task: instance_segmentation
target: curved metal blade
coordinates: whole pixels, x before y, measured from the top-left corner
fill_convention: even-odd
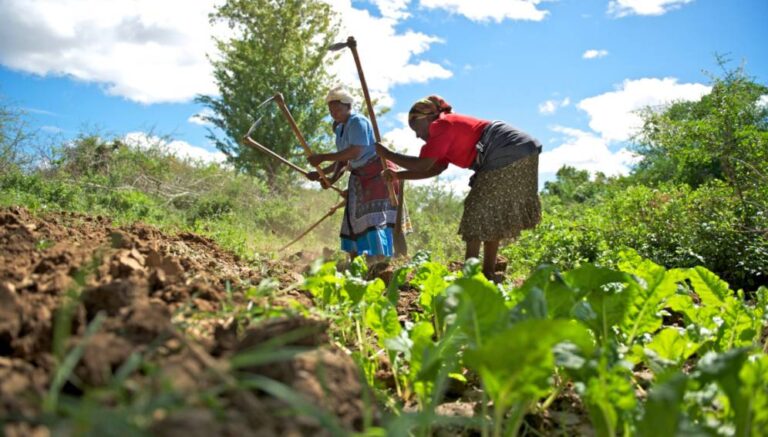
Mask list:
[[[346,48],[348,45],[349,44],[345,42],[341,42],[339,43],[335,43],[330,45],[328,48],[329,51],[337,51]]]
[[[246,135],[246,137],[250,137],[251,134],[259,124],[263,118],[263,115],[262,115],[252,124],[248,131]]]
[[[263,102],[259,104],[256,108],[257,111],[259,109],[271,102],[275,99],[275,96],[271,96]]]

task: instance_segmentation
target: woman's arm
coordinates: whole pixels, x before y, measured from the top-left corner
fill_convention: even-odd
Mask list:
[[[376,153],[380,156],[396,164],[401,167],[414,172],[426,172],[431,170],[436,165],[436,161],[431,158],[421,158],[397,153],[390,150],[377,142],[376,147]]]
[[[383,172],[382,173],[387,180],[414,180],[431,178],[440,174],[447,168],[447,163],[435,163],[430,169],[423,171],[415,171],[411,170],[399,171],[395,171],[388,169]]]
[[[338,161],[333,164],[334,168],[334,172],[332,176],[330,177],[330,181],[332,184],[339,180],[343,174],[347,167],[347,161]]]
[[[337,164],[339,163],[335,162],[328,166],[321,169],[324,175],[330,179],[329,173],[333,171],[338,171]],[[307,178],[311,181],[316,181],[320,180],[319,172],[315,171],[311,171],[307,173]]]
[[[325,161],[346,161],[353,160],[359,157],[362,152],[363,146],[352,145],[341,151],[333,153],[327,153],[315,154],[308,157],[308,160],[311,165],[315,166]]]

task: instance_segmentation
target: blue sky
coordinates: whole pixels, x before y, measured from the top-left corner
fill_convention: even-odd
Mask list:
[[[419,143],[403,124],[403,116],[414,100],[431,93],[441,94],[460,112],[484,118],[505,120],[536,136],[545,146],[539,175],[547,181],[562,164],[613,174],[626,172],[634,159],[625,147],[637,121],[631,112],[645,105],[660,105],[677,99],[695,99],[707,92],[708,78],[702,70],[717,72],[714,53],[727,53],[736,65],[745,60],[748,73],[768,84],[768,0],[496,0],[376,0],[366,1],[328,0],[341,16],[344,37],[351,33],[358,39],[361,58],[373,91],[391,105],[391,112],[379,120],[386,138],[402,149],[416,153]],[[204,108],[191,102],[195,94],[216,92],[204,53],[213,51],[209,36],[227,31],[208,27],[206,15],[215,0],[182,1],[0,0],[0,96],[29,112],[34,127],[68,137],[83,131],[101,130],[104,134],[141,136],[151,132],[172,137],[175,149],[208,156],[204,151],[215,152],[206,139],[206,128],[189,119]],[[333,67],[341,81],[356,84],[355,69],[348,55]],[[457,189],[464,187],[467,173],[452,169],[447,175]]]

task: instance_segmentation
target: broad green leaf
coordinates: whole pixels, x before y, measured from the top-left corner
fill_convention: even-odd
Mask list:
[[[314,296],[320,299],[326,305],[338,303],[340,290],[344,282],[344,278],[337,273],[335,262],[328,262],[321,265],[316,263],[312,268],[311,275],[305,279],[304,289],[308,291]]]
[[[638,285],[637,290],[629,306],[626,318],[620,327],[627,336],[626,345],[630,346],[639,335],[656,332],[661,326],[662,318],[659,313],[664,307],[666,300],[675,294],[678,282],[684,280],[684,272],[680,270],[673,270],[667,271],[662,267],[649,260],[641,259],[632,259],[632,261],[625,260],[619,264],[621,270],[638,278]]]
[[[514,309],[513,319],[536,318],[569,318],[571,309],[575,304],[578,298],[578,294],[565,283],[560,273],[552,266],[540,266],[514,293],[525,295],[523,299]]]
[[[612,327],[623,322],[630,303],[636,293],[637,285],[633,279],[625,273],[586,264],[564,275],[566,283],[581,296],[586,296],[586,301],[588,308],[582,303],[577,303],[572,310],[572,315],[583,322],[592,329],[597,337],[605,341],[611,336]]]
[[[742,391],[742,384],[740,380],[740,373],[748,357],[749,348],[736,348],[721,354],[709,353],[702,357],[696,369],[696,377],[703,385],[715,381],[726,395],[735,417],[736,436],[748,436],[750,431],[751,412],[750,403],[752,397]]]
[[[470,278],[482,274],[482,265],[481,261],[477,258],[470,258],[465,261],[462,271],[463,277]]]
[[[395,271],[390,282],[387,286],[387,297],[390,302],[396,305],[399,298],[399,289],[407,280],[408,275],[412,270],[411,266],[406,265],[395,270]]]
[[[701,304],[704,306],[718,307],[724,304],[727,298],[733,295],[727,283],[723,281],[715,274],[703,267],[699,266],[688,270],[688,278],[693,286],[694,290],[701,300]]]
[[[466,350],[464,358],[465,364],[480,374],[484,385],[498,407],[504,410],[516,402],[535,399],[547,392],[554,367],[553,347],[560,342],[569,341],[581,348],[585,355],[590,355],[593,347],[592,340],[588,332],[578,324],[563,320],[551,320],[529,319],[511,326],[489,337],[480,348]]]
[[[463,330],[469,338],[472,344],[476,346],[482,344],[484,338],[495,333],[506,324],[508,311],[504,303],[504,299],[499,290],[492,284],[480,276],[458,279],[449,287],[448,294],[456,298],[458,306],[456,310],[456,322],[459,328]]]
[[[634,409],[636,404],[634,389],[631,382],[631,374],[630,370],[620,365],[615,365],[609,368],[605,362],[596,369],[596,375],[587,381],[585,394],[583,398],[585,404],[597,436],[616,436],[620,424],[626,420]]]
[[[384,299],[383,292],[385,288],[384,282],[381,279],[377,278],[375,280],[367,282],[364,294],[364,301],[370,304]]]
[[[344,282],[343,289],[343,293],[350,301],[354,305],[358,305],[362,300],[365,294],[369,284],[369,282],[365,280],[355,276],[347,278]]]
[[[638,436],[643,437],[673,436],[677,435],[681,414],[681,406],[688,382],[688,378],[685,374],[678,372],[663,382],[653,386],[649,391],[642,420],[638,424]]]
[[[435,309],[434,299],[438,296],[445,292],[448,284],[444,279],[449,273],[446,267],[441,264],[433,262],[426,262],[420,267],[415,276],[411,281],[411,285],[418,287],[421,291],[419,299],[419,303],[428,315],[434,313]]]
[[[385,348],[387,339],[395,339],[400,335],[402,328],[398,320],[397,309],[386,300],[380,300],[370,305],[366,310],[365,321],[366,327],[375,333],[381,346]]]
[[[693,341],[689,336],[687,331],[672,327],[666,327],[654,336],[652,340],[645,346],[647,350],[651,350],[658,356],[662,358],[673,362],[679,366],[687,359],[698,350],[701,344]]]
[[[358,256],[352,260],[348,268],[349,272],[352,277],[361,278],[365,278],[367,274],[368,270],[367,262],[363,256]]]
[[[410,368],[409,371],[414,380],[422,371],[422,367],[425,361],[425,354],[428,349],[434,345],[432,338],[434,334],[434,329],[431,323],[427,322],[421,322],[414,325],[410,332],[410,336],[413,346],[411,352]],[[431,373],[427,371],[424,373]]]
[[[751,429],[751,435],[756,436],[768,429],[768,355],[764,354],[760,354],[749,359],[744,365],[739,375],[741,382],[741,396],[745,398],[749,399],[749,406],[748,417],[744,428]]]

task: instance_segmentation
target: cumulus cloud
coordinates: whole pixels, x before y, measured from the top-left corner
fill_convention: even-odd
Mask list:
[[[548,100],[539,104],[538,109],[540,114],[547,115],[553,115],[558,109],[566,107],[570,105],[570,99],[566,97],[565,99],[561,100]]]
[[[442,9],[454,14],[462,15],[471,20],[481,22],[490,21],[501,22],[506,19],[519,20],[541,21],[547,16],[549,12],[537,7],[545,0],[420,0],[420,6],[430,9]]]
[[[608,9],[608,14],[617,17],[622,17],[630,15],[638,15],[655,16],[662,15],[672,10],[677,9],[689,3],[693,3],[693,0],[615,0],[609,2]]]
[[[639,158],[628,150],[626,144],[641,125],[642,121],[636,111],[647,106],[660,109],[673,101],[697,100],[710,91],[710,87],[698,83],[680,84],[676,78],[645,78],[634,80],[626,80],[615,90],[581,100],[577,105],[579,109],[585,111],[589,117],[589,126],[592,131],[586,131],[556,125],[551,130],[562,135],[559,145],[541,154],[540,173],[553,175],[563,164],[593,172],[602,172],[608,175],[622,175],[628,173],[632,165],[638,162]]]
[[[697,83],[690,83],[684,84],[678,83],[678,79],[669,77],[661,79],[657,78],[645,78],[634,80],[625,80],[617,90],[609,92],[582,100],[577,104],[578,108],[587,112],[590,118],[589,127],[607,140],[624,141],[629,140],[643,123],[636,111],[647,106],[656,107],[678,101],[685,101],[698,100],[704,95],[710,92],[711,87]]]
[[[181,0],[157,2],[151,0],[119,1],[104,2],[99,0],[7,0],[0,3],[0,63],[10,68],[39,75],[58,75],[103,84],[105,93],[144,103],[189,101],[196,93],[215,93],[216,89],[211,79],[211,69],[205,54],[213,49],[207,17],[213,1],[186,2]]]
[[[217,94],[207,54],[216,55],[211,36],[225,37],[229,31],[225,26],[211,27],[207,18],[217,0],[201,0],[190,2],[182,0],[115,0],[107,2],[100,0],[5,0],[0,2],[0,63],[12,69],[44,76],[64,76],[83,81],[101,84],[107,94],[146,104],[165,102],[188,102],[198,94]],[[441,39],[419,32],[398,30],[396,25],[409,16],[407,9],[410,0],[374,0],[382,16],[373,16],[366,10],[353,7],[351,0],[326,0],[340,15],[344,27],[340,36],[354,35],[358,40],[360,54],[372,92],[387,96],[392,86],[451,77],[453,73],[438,63],[418,58]],[[334,69],[346,83],[357,83],[356,71],[351,56],[345,52]]]
[[[563,140],[561,144],[553,149],[540,154],[540,172],[553,174],[564,165],[586,170],[592,173],[601,172],[607,175],[626,175],[629,171],[631,166],[639,159],[624,147],[615,152],[610,150],[610,141],[591,132],[559,126],[555,126],[550,129],[563,135]]]
[[[604,57],[608,55],[608,50],[603,50],[591,49],[586,51],[585,51],[582,56],[583,59],[595,59]]]
[[[409,1],[383,0],[373,2],[378,6],[382,16],[376,17],[366,10],[353,7],[351,0],[326,0],[340,16],[342,27],[338,36],[344,41],[351,34],[358,42],[358,50],[367,83],[371,92],[390,104],[394,102],[390,94],[391,88],[397,85],[413,83],[424,83],[434,79],[446,79],[453,76],[452,72],[438,63],[417,58],[429,50],[432,45],[444,42],[439,37],[409,30],[401,32],[396,28],[403,18],[408,16],[407,9]],[[345,49],[331,70],[339,77],[341,82],[359,88],[357,71],[352,55]]]
[[[764,108],[768,107],[768,95],[764,95],[760,97],[757,104],[759,107]]]
[[[189,159],[206,163],[222,163],[226,161],[226,156],[220,152],[211,152],[201,147],[192,145],[184,141],[178,140],[173,140],[169,141],[160,137],[142,132],[132,132],[124,135],[124,142],[129,146],[141,149],[150,149],[157,148],[183,159]]]

